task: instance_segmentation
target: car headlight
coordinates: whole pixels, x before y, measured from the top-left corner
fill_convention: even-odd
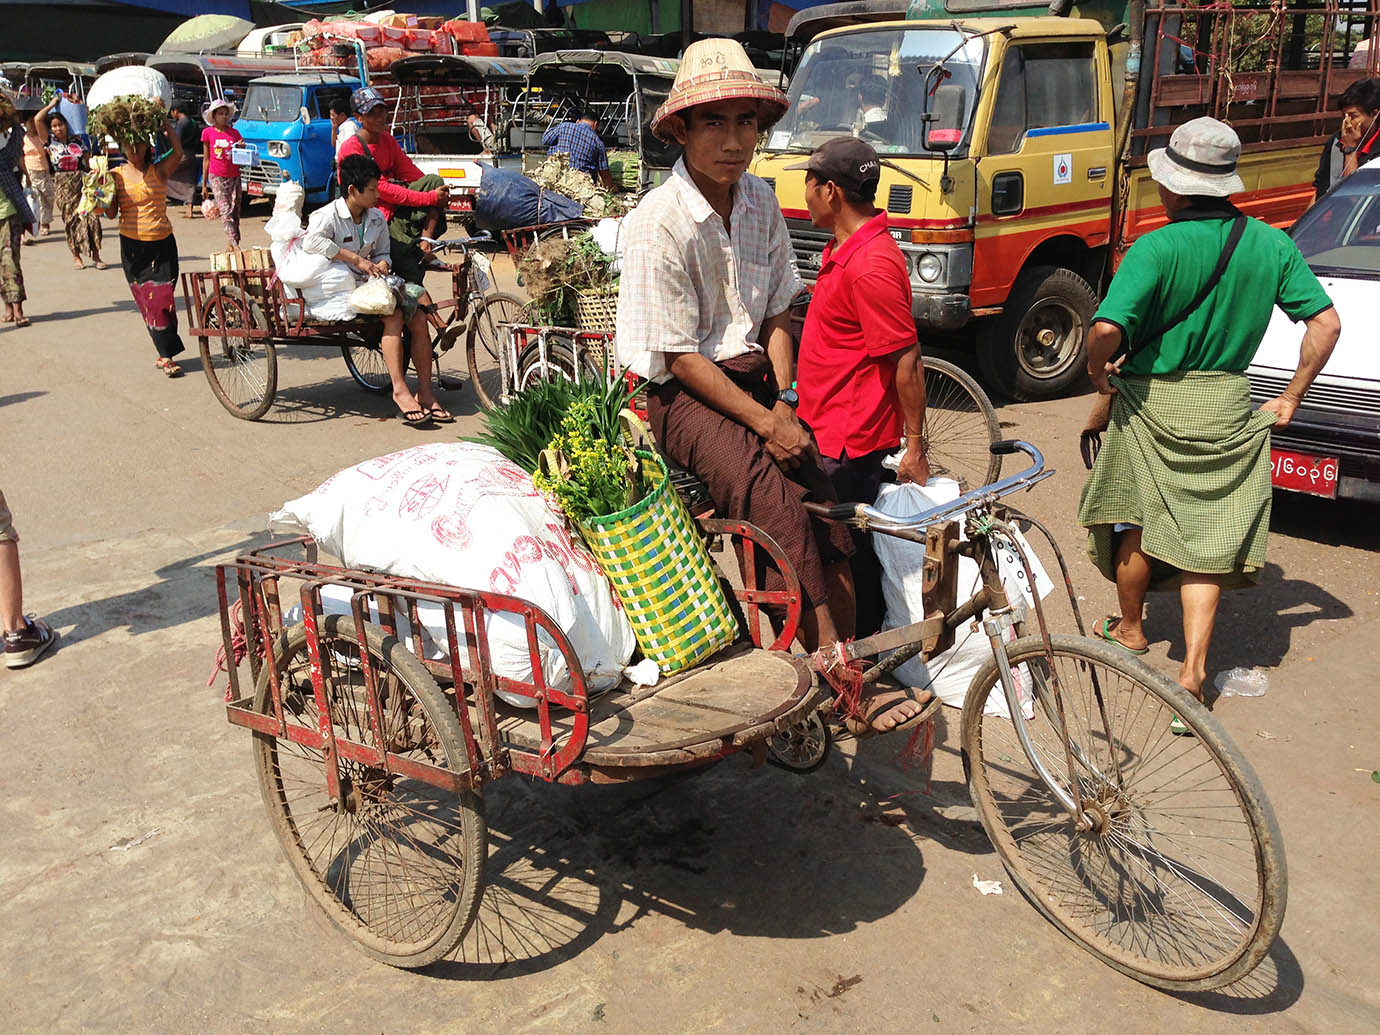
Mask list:
[[[269,141],[267,144],[267,152],[269,156],[277,158],[285,158],[289,156],[290,152],[290,147],[288,143],[284,141]]]
[[[916,261],[916,271],[919,277],[926,283],[933,283],[939,279],[943,271],[942,263],[939,257],[932,253],[927,252],[919,256]]]

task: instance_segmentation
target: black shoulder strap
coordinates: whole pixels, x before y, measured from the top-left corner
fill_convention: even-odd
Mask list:
[[[1239,213],[1235,218],[1214,270],[1191,302],[1172,319],[1151,330],[1138,332],[1136,336],[1138,340],[1127,348],[1126,355],[1130,356],[1145,343],[1157,338],[1192,315],[1204,302],[1213,291],[1224,273],[1244,233],[1248,217]]]

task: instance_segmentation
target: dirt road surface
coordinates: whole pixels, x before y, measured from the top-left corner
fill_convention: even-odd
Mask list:
[[[1291,496],[1277,500],[1267,573],[1259,588],[1227,597],[1210,667],[1263,666],[1270,680],[1264,698],[1223,700],[1216,712],[1263,780],[1283,830],[1289,865],[1290,903],[1280,942],[1257,974],[1224,992],[1171,996],[1122,977],[1058,934],[1011,886],[975,819],[958,764],[956,712],[945,712],[930,796],[885,739],[836,753],[819,773],[802,778],[737,757],[693,779],[617,790],[551,788],[514,777],[489,789],[490,886],[478,924],[457,958],[415,975],[370,962],[317,920],[273,839],[254,779],[248,734],[225,724],[221,689],[205,685],[217,643],[212,564],[264,539],[266,513],[345,466],[401,447],[476,430],[469,388],[443,396],[462,423],[419,433],[394,420],[390,400],[357,389],[336,353],[285,351],[277,406],[258,424],[232,420],[211,397],[191,340],[183,380],[164,379],[118,268],[74,272],[58,233],[23,254],[32,328],[0,327],[0,478],[22,536],[27,604],[62,631],[62,648],[29,671],[0,672],[0,909],[8,947],[0,966],[0,1001],[7,1029],[237,1032],[558,1030],[646,1032],[703,1030],[1360,1031],[1380,1028],[1376,967],[1380,738],[1374,700],[1380,510]],[[1002,408],[1005,429],[1040,445],[1059,472],[1023,500],[1057,532],[1089,617],[1114,611],[1114,594],[1087,562],[1073,517],[1082,478],[1075,442],[1087,399]],[[1152,663],[1172,673],[1181,649],[1177,599],[1151,598]],[[184,269],[201,269],[220,240],[219,225],[176,219]],[[980,896],[972,877],[1004,881],[1004,895]],[[1055,608],[1056,628],[1070,628],[1067,607]]]

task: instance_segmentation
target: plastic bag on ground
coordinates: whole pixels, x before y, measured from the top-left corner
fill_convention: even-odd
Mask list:
[[[962,708],[972,678],[991,656],[991,645],[980,628],[975,632],[970,621],[955,630],[955,645],[925,662],[918,657],[899,666],[894,676],[909,686],[933,691],[946,705]],[[926,610],[922,596],[922,574],[925,551],[924,545],[874,532],[871,542],[882,566],[882,587],[886,610],[883,629],[892,629],[924,620]],[[884,484],[874,506],[890,516],[905,517],[952,501],[960,495],[958,484],[949,478],[934,478],[924,487],[912,484]],[[996,547],[998,572],[1013,603],[1019,608],[1034,603],[1028,580],[1016,554],[1007,543]],[[981,577],[975,560],[958,557],[958,603],[968,600],[981,586]],[[1042,600],[1052,590],[1052,583],[1024,537],[1015,533],[1031,564],[1038,594]],[[984,708],[988,714],[1010,717],[999,682]],[[1018,693],[1025,702],[1030,683],[1022,665],[1015,670]]]
[[[272,531],[312,535],[326,552],[340,558],[347,567],[367,567],[404,577],[506,594],[530,602],[546,611],[566,634],[579,659],[590,693],[617,685],[636,645],[631,628],[605,577],[582,544],[572,540],[562,519],[537,492],[529,475],[490,448],[470,443],[441,443],[416,447],[370,460],[339,472],[311,493],[287,503],[269,519]],[[493,670],[499,676],[530,683],[533,676],[524,621],[517,614],[491,613],[485,617]],[[545,633],[538,633],[539,662],[549,686],[568,690],[571,680],[564,657]],[[439,608],[420,611],[428,656],[444,658],[446,641]],[[504,692],[502,697],[517,706],[534,706],[533,700]],[[463,650],[463,622],[458,620]]]

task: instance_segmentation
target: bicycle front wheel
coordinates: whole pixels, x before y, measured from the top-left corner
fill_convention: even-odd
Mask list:
[[[1267,953],[1280,930],[1286,902],[1286,868],[1279,829],[1258,780],[1217,721],[1182,689],[1115,646],[1080,637],[1054,635],[1052,665],[1038,636],[1027,636],[1008,647],[1034,753],[1065,790],[1081,801],[1093,828],[1081,833],[1032,765],[1009,718],[984,713],[991,692],[1005,704],[994,658],[973,677],[961,717],[964,761],[972,798],[985,828],[1013,881],[1057,927],[1105,963],[1148,984],[1177,991],[1217,988],[1247,975]],[[1071,781],[1052,678],[1056,676],[1076,777]],[[1177,713],[1193,735],[1171,733],[1170,722]]]

